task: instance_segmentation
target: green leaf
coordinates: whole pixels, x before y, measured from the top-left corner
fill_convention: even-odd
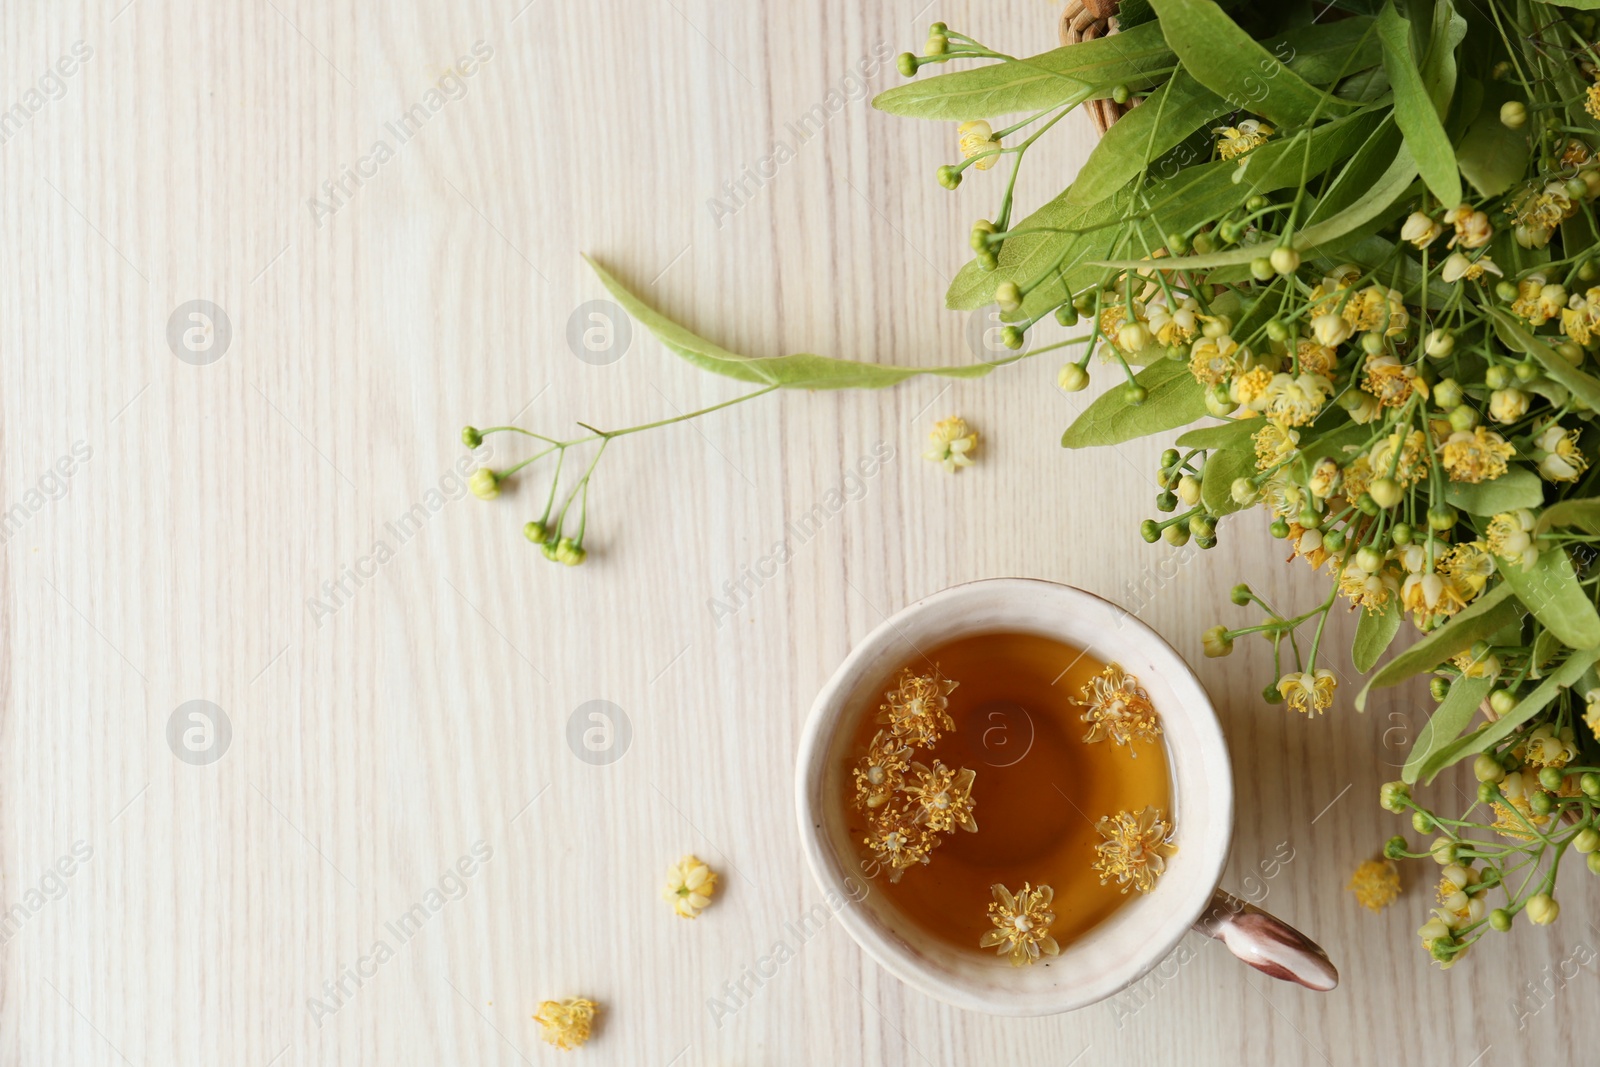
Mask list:
[[[1363,610],[1358,621],[1352,648],[1352,660],[1357,670],[1364,674],[1369,672],[1390,645],[1397,634],[1403,617],[1398,598],[1390,596],[1379,611]]]
[[[1238,478],[1256,474],[1257,468],[1253,446],[1221,448],[1207,456],[1202,479],[1202,504],[1210,515],[1220,516],[1239,511],[1243,506],[1233,499],[1231,492],[1232,483]]]
[[[1581,678],[1597,660],[1596,650],[1575,651],[1561,666],[1547,676],[1541,684],[1524,696],[1507,715],[1435,753],[1420,769],[1426,782],[1430,782],[1440,771],[1466,757],[1486,750],[1507,738],[1551,703],[1563,689],[1569,688]]]
[[[1078,448],[1115,444],[1186,425],[1205,414],[1204,391],[1181,361],[1162,360],[1139,372],[1133,379],[1147,390],[1146,400],[1137,407],[1128,403],[1123,386],[1114,387],[1096,399],[1064,433],[1061,442],[1063,447]]]
[[[1136,91],[1156,84],[1172,68],[1175,57],[1164,41],[1159,25],[1152,23],[1100,38],[1059,48],[1025,59],[1016,59],[947,74],[919,78],[879,94],[873,101],[874,108],[896,115],[942,121],[986,119],[1005,114],[1074,106],[1086,100],[1109,96],[1116,86],[1124,85]]]
[[[1457,740],[1494,684],[1490,678],[1477,679],[1461,678],[1452,685],[1444,701],[1440,703],[1420,732],[1402,770],[1402,780],[1409,784],[1415,784],[1422,772],[1437,773],[1436,766],[1429,771],[1430,763],[1448,746]]]
[[[593,259],[584,257],[617,302],[634,318],[650,330],[662,344],[688,362],[704,370],[741,381],[790,388],[823,389],[884,388],[924,374],[963,379],[983,377],[1005,362],[925,368],[887,366],[808,354],[756,358],[735,354],[701,337],[647,305]]]
[[[1367,696],[1372,689],[1389,687],[1434,667],[1522,617],[1523,609],[1512,595],[1510,587],[1502,582],[1496,584],[1448,622],[1394,657],[1371,677],[1355,700],[1358,710],[1364,709]]]
[[[1318,22],[1288,30],[1277,38],[1262,42],[1269,51],[1281,56],[1287,50],[1292,56],[1286,61],[1290,69],[1312,85],[1328,86],[1368,69],[1377,67],[1382,61],[1382,49],[1375,32],[1375,19],[1368,16],[1356,16],[1329,22]],[[1276,47],[1281,42],[1286,48]]]
[[[1526,329],[1520,321],[1501,308],[1487,307],[1488,313],[1494,322],[1496,332],[1505,343],[1526,353],[1539,363],[1549,377],[1564,386],[1575,396],[1587,403],[1591,409],[1600,410],[1600,380],[1574,367],[1541,340]]]
[[[1600,0],[1536,0],[1547,7],[1560,7],[1578,10],[1600,10]]]
[[[1411,52],[1409,24],[1389,2],[1380,13],[1377,22],[1384,53],[1384,65],[1395,94],[1394,115],[1424,181],[1442,203],[1453,205],[1462,202],[1461,185],[1454,152],[1417,61]]]
[[[1542,549],[1531,569],[1501,560],[1497,568],[1504,584],[1510,587],[1525,607],[1567,646],[1578,649],[1600,647],[1600,617],[1590,596],[1579,581],[1566,550],[1558,545]]]
[[[1315,113],[1330,117],[1347,113],[1354,106],[1312,86],[1230,18],[1213,0],[1151,0],[1166,38],[1184,66],[1199,82],[1237,108],[1251,111],[1288,127],[1306,124]]]
[[[1590,534],[1600,534],[1600,497],[1563,500],[1545,510],[1540,516],[1536,524],[1536,533],[1540,534],[1555,527],[1570,526],[1579,528]]]
[[[1215,449],[1231,447],[1254,447],[1248,443],[1252,435],[1260,426],[1254,424],[1260,420],[1239,419],[1189,430],[1175,440],[1175,445],[1182,448],[1201,449]]]
[[[1471,515],[1488,517],[1503,512],[1524,508],[1537,508],[1543,504],[1543,485],[1541,479],[1531,471],[1522,467],[1512,467],[1498,479],[1475,484],[1447,481],[1445,485],[1445,501],[1450,505]]]
[[[1499,196],[1523,177],[1531,152],[1528,130],[1536,125],[1531,122],[1522,130],[1512,130],[1499,121],[1499,106],[1511,97],[1503,82],[1494,81],[1485,86],[1485,98],[1478,116],[1468,127],[1455,152],[1457,165],[1461,173],[1484,199]]]
[[[1181,68],[1141,105],[1120,118],[1102,137],[1065,194],[1068,203],[1093,204],[1111,196],[1146,168],[1148,160],[1155,160],[1187,138],[1192,131],[1231,110],[1230,106]]]

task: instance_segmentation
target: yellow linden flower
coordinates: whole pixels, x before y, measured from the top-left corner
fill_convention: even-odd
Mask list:
[[[1090,743],[1108,739],[1119,745],[1129,746],[1131,755],[1138,755],[1132,749],[1133,740],[1154,743],[1161,734],[1160,720],[1147,692],[1139,685],[1137,678],[1127,674],[1120,665],[1112,663],[1082,689],[1082,699],[1072,702],[1088,710],[1080,718],[1091,726],[1083,740]]]
[[[1048,932],[1056,916],[1050,909],[1054,890],[1046,884],[1035,889],[1027,882],[1015,895],[998,882],[991,887],[993,901],[988,907],[988,915],[995,928],[982,934],[979,944],[982,948],[995,947],[999,955],[1008,956],[1013,967],[1036,963],[1042,955],[1057,956],[1060,950],[1057,942]]]
[[[1253,119],[1242,120],[1237,126],[1213,128],[1212,132],[1218,136],[1217,147],[1220,157],[1225,160],[1239,158],[1245,155],[1266,141],[1276,131],[1269,124]]]
[[[1512,206],[1515,240],[1525,248],[1541,248],[1548,244],[1558,226],[1566,219],[1575,214],[1578,208],[1565,189],[1564,183],[1552,181],[1539,190],[1529,189],[1518,195]]]
[[[1178,847],[1172,842],[1173,828],[1159,809],[1148,806],[1139,812],[1121,811],[1115,815],[1102,818],[1095,827],[1105,840],[1096,846],[1097,856],[1093,869],[1100,874],[1102,886],[1115,880],[1124,894],[1131,888],[1147,894],[1165,869],[1166,859],[1176,853]]]
[[[1469,249],[1479,248],[1489,243],[1493,236],[1493,229],[1486,213],[1480,210],[1474,210],[1468,204],[1462,203],[1456,208],[1445,213],[1444,219],[1445,223],[1454,226],[1455,233],[1449,242],[1449,248],[1458,246]]]
[[[1395,864],[1387,859],[1365,861],[1357,867],[1347,886],[1355,895],[1360,905],[1374,912],[1378,912],[1393,903],[1400,895],[1401,889],[1399,874]]]
[[[1569,299],[1567,308],[1561,311],[1561,331],[1580,345],[1588,345],[1600,323],[1600,286],[1591,288],[1582,294],[1573,294]]]
[[[1295,376],[1284,372],[1274,375],[1265,392],[1263,412],[1272,422],[1284,427],[1301,426],[1312,423],[1332,392],[1332,384],[1320,374],[1305,373]]]
[[[1436,894],[1440,906],[1433,913],[1435,917],[1441,920],[1453,931],[1481,920],[1486,909],[1481,893],[1469,893],[1470,889],[1481,882],[1480,870],[1453,863],[1443,868]]]
[[[1403,301],[1403,294],[1396,290],[1377,285],[1370,285],[1350,296],[1345,302],[1342,311],[1342,316],[1354,332],[1367,332],[1381,330],[1389,336],[1397,336],[1405,333],[1409,323],[1409,315]]]
[[[1297,430],[1269,422],[1252,435],[1259,470],[1265,470],[1279,465],[1296,455],[1300,435]]]
[[[590,1039],[592,1024],[599,1008],[595,1002],[582,998],[572,998],[564,1001],[545,1001],[540,1004],[537,1012],[533,1017],[541,1026],[541,1035],[546,1042],[561,1050],[569,1050],[582,1046]]]
[[[1369,358],[1366,363],[1363,390],[1374,397],[1381,406],[1393,408],[1404,406],[1415,392],[1427,397],[1429,391],[1425,381],[1420,377],[1414,366],[1401,364],[1394,355],[1382,355]]]
[[[1515,512],[1497,514],[1491,518],[1487,533],[1488,550],[1495,556],[1509,563],[1521,563],[1526,568],[1531,566],[1539,553],[1532,536],[1537,521],[1529,509],[1521,509]]]
[[[1268,477],[1261,487],[1261,498],[1274,516],[1289,519],[1297,517],[1307,504],[1308,490],[1293,482],[1281,468]]]
[[[975,802],[970,795],[976,772],[966,768],[954,770],[935,760],[932,769],[916,762],[911,765],[912,779],[905,785],[905,791],[914,807],[916,820],[935,832],[950,832],[957,828],[974,833],[979,829],[972,813]]]
[[[1244,358],[1250,354],[1229,336],[1225,334],[1216,338],[1202,338],[1193,344],[1190,351],[1189,370],[1197,381],[1205,385],[1215,385],[1231,378],[1241,370]]]
[[[1331,706],[1337,682],[1331,670],[1319,667],[1314,673],[1292,672],[1284,675],[1278,682],[1278,689],[1292,710],[1310,715],[1320,714]]]
[[[946,471],[954,473],[963,467],[970,466],[973,461],[972,456],[978,444],[978,435],[959,417],[951,417],[938,421],[929,436],[933,446],[924,453],[924,458],[942,465]]]
[[[1502,276],[1503,272],[1488,254],[1480,254],[1476,259],[1471,259],[1458,251],[1448,256],[1441,265],[1440,274],[1442,280],[1447,283],[1453,283],[1460,280],[1481,280],[1486,273],[1491,273],[1496,276]]]
[[[1463,600],[1469,602],[1483,592],[1495,569],[1494,560],[1483,540],[1473,540],[1458,544],[1443,556],[1438,565],[1439,572],[1449,583],[1453,584]]]
[[[1535,273],[1518,282],[1518,298],[1511,304],[1510,311],[1530,324],[1536,327],[1560,316],[1568,298],[1564,286],[1548,283],[1544,275]]]
[[[852,770],[856,785],[855,805],[859,811],[870,811],[884,805],[901,785],[905,772],[909,769],[911,749],[899,738],[879,730],[870,745],[862,766]]]
[[[1585,695],[1586,706],[1584,716],[1584,721],[1593,737],[1600,740],[1600,686],[1588,691]]]
[[[891,734],[912,746],[926,748],[936,744],[943,732],[955,729],[954,719],[948,713],[948,696],[960,683],[943,677],[936,666],[930,675],[915,675],[903,668],[896,680],[895,688],[885,694],[886,703],[880,706],[879,723],[889,725]]]
[[[1266,391],[1275,375],[1266,366],[1255,366],[1237,377],[1231,382],[1229,388],[1230,398],[1244,407],[1248,415],[1252,417],[1258,413],[1265,401]]]
[[[989,153],[971,165],[978,170],[989,170],[1000,157],[999,152],[1002,146],[998,138],[993,137],[991,124],[984,120],[974,120],[961,123],[958,127],[959,144],[964,158],[970,159],[983,153]]]
[[[1423,479],[1428,472],[1431,463],[1424,434],[1419,430],[1413,430],[1401,441],[1401,431],[1397,430],[1383,439],[1371,450],[1369,463],[1376,476],[1392,476],[1404,489]],[[1396,461],[1397,450],[1400,455]]]
[[[716,888],[717,876],[706,864],[692,854],[685,856],[669,869],[667,882],[663,890],[663,898],[672,903],[676,913],[683,918],[694,919],[709,904]]]
[[[1521,771],[1507,773],[1500,785],[1505,802],[1494,802],[1493,808],[1497,816],[1493,829],[1501,836],[1516,840],[1526,841],[1532,838],[1529,828],[1530,823],[1535,829],[1541,829],[1549,822],[1550,816],[1534,814],[1526,794],[1527,784]]]
[[[1200,312],[1199,303],[1194,297],[1186,296],[1179,299],[1176,307],[1172,309],[1167,308],[1165,291],[1150,300],[1147,310],[1148,327],[1159,345],[1168,347],[1186,344],[1192,339],[1199,328]]]
[[[1579,432],[1551,424],[1535,437],[1533,444],[1533,453],[1539,462],[1539,471],[1544,480],[1556,482],[1576,482],[1589,467],[1589,460],[1578,445]]]
[[[862,839],[876,861],[888,866],[890,883],[897,883],[905,871],[913,867],[929,863],[931,851],[941,843],[940,834],[914,821],[914,815],[906,805],[881,808],[870,823],[867,835]]]
[[[1532,768],[1547,767],[1562,768],[1578,756],[1575,734],[1571,727],[1564,727],[1558,730],[1554,724],[1546,724],[1537,728],[1520,744],[1513,749],[1513,754]]]
[[[1394,577],[1382,568],[1376,572],[1365,571],[1352,560],[1345,563],[1337,572],[1340,593],[1353,605],[1375,612],[1380,611],[1397,588],[1397,583]]]
[[[1366,492],[1374,476],[1370,459],[1367,455],[1360,455],[1349,462],[1344,468],[1344,485],[1346,497],[1351,500],[1357,500]]]
[[[1296,358],[1301,372],[1318,375],[1331,379],[1337,366],[1337,351],[1332,347],[1321,344],[1310,338],[1300,338],[1296,343]]]
[[[1319,568],[1334,555],[1325,545],[1320,531],[1302,527],[1296,522],[1290,522],[1288,539],[1295,547],[1290,559],[1303,557],[1313,568]]]
[[[1600,82],[1589,86],[1585,95],[1585,110],[1592,117],[1600,120]]]
[[[1479,425],[1472,432],[1453,432],[1440,449],[1441,464],[1452,482],[1479,483],[1500,478],[1507,470],[1507,461],[1515,454],[1515,448],[1500,435]]]
[[[1470,651],[1464,651],[1452,657],[1451,662],[1468,678],[1497,678],[1503,668],[1496,654],[1488,653],[1481,657],[1474,657]]]

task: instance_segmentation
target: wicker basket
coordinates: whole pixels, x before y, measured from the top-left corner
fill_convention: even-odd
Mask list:
[[[1116,31],[1115,18],[1118,0],[1068,0],[1060,24],[1060,38],[1064,46],[1099,38]],[[1101,135],[1127,110],[1127,105],[1119,105],[1110,98],[1088,101],[1084,106]]]

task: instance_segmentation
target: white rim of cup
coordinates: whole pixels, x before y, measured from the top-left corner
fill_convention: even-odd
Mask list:
[[[1168,642],[1139,619],[1101,597],[1072,586],[1031,578],[992,578],[961,584],[924,597],[888,618],[855,645],[818,694],[802,732],[796,764],[796,809],[806,861],[818,886],[845,902],[834,906],[844,927],[867,954],[905,983],[934,998],[964,1009],[1008,1016],[1042,1016],[1070,1011],[1107,999],[1142,978],[1166,958],[1210,904],[1227,859],[1233,831],[1233,787],[1228,749],[1211,701],[1193,670]],[[1159,688],[1180,850],[1151,894],[1131,901],[1043,966],[1012,968],[1002,959],[954,948],[856,898],[848,880],[864,881],[844,865],[859,858],[853,848],[842,857],[835,832],[839,818],[825,808],[828,763],[842,733],[853,733],[856,717],[848,713],[873,675],[894,671],[907,656],[888,657],[889,650],[910,644],[905,631],[919,617],[991,596],[1023,601],[1059,600],[1053,611],[1077,610],[1092,618],[1109,618],[1122,636],[1092,648],[1103,662],[1121,662],[1149,688]],[[929,640],[934,643],[986,632],[1036,632],[1082,648],[1084,644],[1040,624],[1018,621],[960,629]],[[1093,945],[1096,973],[1086,975],[1072,964]]]

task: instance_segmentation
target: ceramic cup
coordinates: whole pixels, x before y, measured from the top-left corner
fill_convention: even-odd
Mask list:
[[[925,597],[884,622],[853,649],[818,695],[804,730],[797,762],[797,809],[802,841],[813,876],[831,900],[840,900],[839,919],[861,948],[904,982],[954,1006],[1000,1015],[1039,1016],[1074,1010],[1108,998],[1135,982],[1168,956],[1191,927],[1222,941],[1238,958],[1270,975],[1323,991],[1336,986],[1338,973],[1319,946],[1272,916],[1218,889],[1233,830],[1233,788],[1228,751],[1211,702],[1193,671],[1166,641],[1128,612],[1092,594],[1051,582],[1009,578],[972,582]],[[897,669],[922,650],[962,637],[996,632],[1033,632],[1088,651],[1104,662],[1118,662],[1144,686],[1162,717],[1178,849],[1150,894],[1139,894],[1044,965],[1015,967],[993,952],[961,950],[929,936],[905,918],[863,872],[860,846],[847,829],[851,745],[860,716],[874,714]]]

